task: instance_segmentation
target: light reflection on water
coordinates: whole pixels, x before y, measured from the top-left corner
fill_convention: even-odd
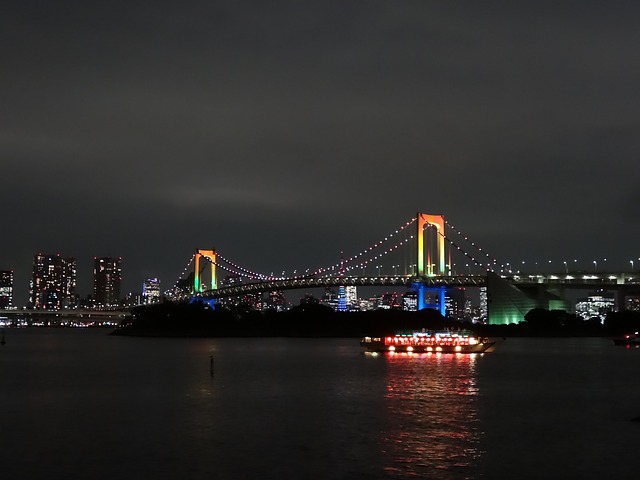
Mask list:
[[[234,480],[240,478],[333,480],[343,479],[436,478],[446,480],[478,478],[477,465],[483,433],[477,420],[478,374],[488,357],[469,355],[422,354],[362,355],[358,343],[348,339],[147,339],[106,336],[96,331],[42,330],[12,332],[0,356],[0,431],[10,440],[0,453],[5,478],[153,478],[159,479],[210,478]],[[215,356],[215,376],[210,375],[210,355]]]
[[[441,478],[474,478],[477,459],[481,456],[480,443],[482,435],[479,424],[477,405],[478,388],[476,377],[476,355],[422,354],[387,354],[386,359],[387,364],[385,402],[388,415],[392,422],[387,433],[383,454],[389,461],[385,469],[388,476],[397,477],[432,475],[438,472]]]

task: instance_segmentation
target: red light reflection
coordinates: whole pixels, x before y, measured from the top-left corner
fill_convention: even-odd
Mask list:
[[[386,354],[387,367],[385,400],[388,414],[388,426],[384,442],[383,456],[386,464],[386,473],[392,477],[419,476],[446,479],[471,477],[477,460],[482,455],[479,446],[482,433],[479,429],[477,406],[478,389],[476,379],[476,363],[479,357],[475,354],[406,353]]]

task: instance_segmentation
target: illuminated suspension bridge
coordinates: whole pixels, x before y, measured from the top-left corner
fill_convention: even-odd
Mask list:
[[[554,287],[577,288],[603,286],[637,286],[640,278],[628,274],[608,275],[569,275],[568,268],[564,275],[519,275],[509,263],[502,263],[490,255],[440,215],[418,213],[415,217],[357,254],[342,258],[337,263],[320,267],[296,270],[304,273],[278,276],[256,272],[230,260],[213,249],[197,249],[191,257],[179,279],[168,293],[169,298],[180,299],[188,298],[213,304],[220,299],[284,290],[355,286],[368,287],[402,287],[416,291],[418,309],[435,308],[445,315],[445,292],[447,288],[462,287],[488,287],[490,300],[488,323],[509,323],[521,320],[530,308],[538,306],[542,290]],[[533,295],[525,293],[533,287],[538,291]],[[219,281],[218,277],[223,271],[226,278]],[[381,274],[384,265],[384,271],[393,273]]]

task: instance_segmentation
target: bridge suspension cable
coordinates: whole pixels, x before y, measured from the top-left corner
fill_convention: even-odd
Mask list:
[[[327,267],[316,268],[310,276],[320,275],[330,271],[334,271],[342,266],[346,272],[347,271],[357,268],[362,268],[372,261],[380,258],[390,253],[395,250],[400,246],[408,242],[409,239],[404,240],[391,247],[375,256],[356,265],[348,265],[351,263],[377,250],[394,237],[398,235],[414,223],[417,221],[414,217],[396,230],[377,242],[371,245],[367,248],[358,253],[347,258],[343,258],[337,263]],[[414,238],[412,234],[410,238]]]
[[[476,259],[473,254],[468,252],[451,239],[445,236],[445,240],[477,265],[487,269],[489,272],[496,269],[491,267],[499,265],[501,268],[505,268],[503,264],[499,262],[496,258],[490,255],[486,252],[474,242],[470,240],[468,236],[462,233],[462,232],[449,222],[445,220],[445,224],[449,226],[454,232],[460,236],[482,255],[484,257],[490,261],[485,264]]]
[[[206,259],[218,268],[220,268],[228,272],[238,276],[248,278],[262,280],[277,280],[281,278],[270,275],[266,275],[259,273],[251,271],[236,264],[227,259],[218,253],[217,254],[217,259],[225,263],[230,266],[227,266],[218,262],[214,262],[210,259]]]
[[[173,296],[178,293],[180,289],[179,285],[182,280],[187,276],[190,269],[193,263],[195,255],[193,253],[189,259],[185,267],[175,282],[171,290],[166,290],[165,295],[169,296]]]
[[[222,269],[232,275],[257,281],[270,281],[291,280],[322,276],[327,277],[338,275],[358,269],[364,269],[371,266],[373,262],[378,261],[412,242],[416,237],[408,228],[416,222],[417,218],[411,218],[397,229],[358,253],[347,257],[341,257],[340,261],[330,266],[311,269],[299,269],[304,274],[286,276],[284,270],[282,276],[267,275],[245,268],[217,253],[215,261],[207,257],[202,257],[218,268]],[[491,256],[449,222],[445,220],[446,225],[479,253],[474,253],[465,248],[443,231],[436,229],[436,233],[444,238],[451,248],[463,255],[476,265],[488,271],[494,271],[498,266],[505,268],[495,258]],[[193,254],[183,272],[183,276],[187,273],[194,259]],[[416,255],[412,249],[402,249],[405,255]],[[175,291],[178,287],[180,277],[173,287]],[[451,255],[449,255],[449,269],[452,269],[451,260]],[[423,228],[430,228],[434,226],[428,223]],[[377,265],[379,275],[381,265]],[[393,265],[394,270],[401,265]],[[405,267],[405,274],[409,274]],[[407,257],[403,260],[407,263]],[[409,265],[410,268],[417,265]]]

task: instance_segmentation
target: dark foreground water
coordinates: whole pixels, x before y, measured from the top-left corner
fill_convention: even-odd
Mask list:
[[[640,351],[616,347],[607,339],[508,339],[495,353],[483,355],[362,355],[356,339],[155,339],[112,337],[100,330],[31,330],[7,330],[7,345],[0,347],[0,476],[7,479],[387,479],[402,478],[473,479],[553,479],[638,478],[637,461],[640,424],[629,420],[640,415]],[[214,377],[210,373],[209,356],[214,355]]]

